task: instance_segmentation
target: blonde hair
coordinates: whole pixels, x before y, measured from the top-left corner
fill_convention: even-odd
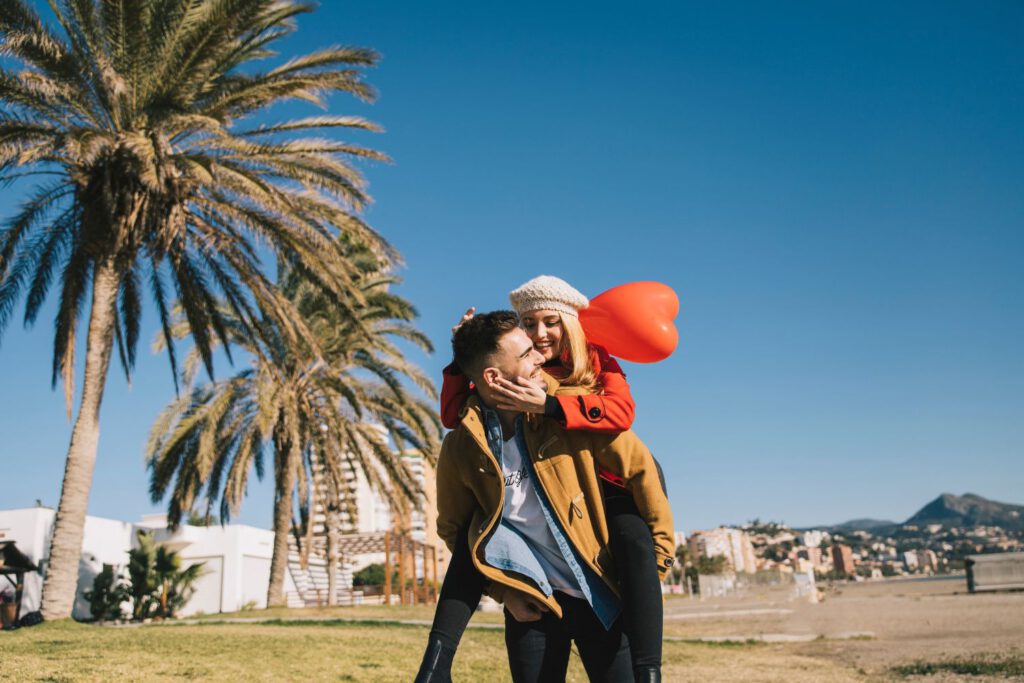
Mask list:
[[[564,366],[568,373],[566,377],[560,380],[561,385],[581,387],[589,391],[598,391],[597,374],[593,366],[590,348],[583,329],[577,316],[560,314],[563,334],[560,356]]]

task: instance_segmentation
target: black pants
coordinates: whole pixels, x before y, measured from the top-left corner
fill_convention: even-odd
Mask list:
[[[515,683],[551,683],[565,680],[572,642],[576,643],[584,667],[591,682],[630,683],[634,680],[627,636],[622,633],[621,618],[607,631],[587,601],[556,593],[555,597],[563,611],[562,620],[547,612],[538,621],[518,622],[505,610],[505,637],[512,678]]]
[[[436,607],[430,637],[438,639],[453,650],[457,648],[466,627],[481,599],[485,582],[484,577],[478,572],[473,564],[468,543],[468,529],[460,528],[458,534],[454,550],[447,569]]]
[[[649,529],[628,492],[616,486],[603,482],[606,516],[609,532],[609,545],[615,565],[622,602],[622,617],[624,630],[629,639],[634,667],[660,667],[662,656],[663,622],[663,600],[653,539]]]
[[[653,540],[648,527],[640,515],[629,493],[620,488],[603,482],[610,551],[614,557],[622,599],[622,628],[628,637],[634,667],[659,667],[662,655],[663,605]],[[453,649],[457,648],[467,624],[480,600],[484,586],[484,579],[474,567],[468,545],[467,531],[463,528],[459,534],[439,597],[430,635]]]

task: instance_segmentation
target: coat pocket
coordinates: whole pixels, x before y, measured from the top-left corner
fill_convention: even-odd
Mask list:
[[[568,517],[569,525],[571,526],[578,520],[583,520],[585,513],[585,497],[583,492],[579,492],[570,502]]]
[[[540,445],[537,451],[537,459],[542,461],[547,453],[548,449],[557,443],[558,439],[557,435],[552,435]]]

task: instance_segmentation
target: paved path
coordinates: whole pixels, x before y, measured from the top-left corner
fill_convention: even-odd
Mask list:
[[[752,609],[717,610],[702,612],[690,612],[669,614],[665,616],[665,620],[709,619],[713,619],[726,617],[768,615],[785,615],[793,613],[793,609],[777,608],[751,608]]]

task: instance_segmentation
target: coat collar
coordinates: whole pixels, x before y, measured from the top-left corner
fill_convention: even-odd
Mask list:
[[[560,382],[546,371],[542,373],[542,378],[545,382],[547,387],[546,392],[549,395],[555,395],[560,386]]]
[[[479,395],[474,391],[468,398],[459,414],[461,423],[482,446],[487,444],[485,427],[482,416],[482,411],[485,407]],[[546,394],[554,396],[561,385],[558,380],[545,371],[540,374],[546,386]],[[543,420],[543,415],[530,413],[525,415],[524,423],[534,431],[539,430]]]
[[[477,394],[474,391],[468,398],[465,404],[459,412],[460,421],[459,428],[463,429],[473,437],[481,447],[486,448],[486,439],[482,413],[482,404]]]

